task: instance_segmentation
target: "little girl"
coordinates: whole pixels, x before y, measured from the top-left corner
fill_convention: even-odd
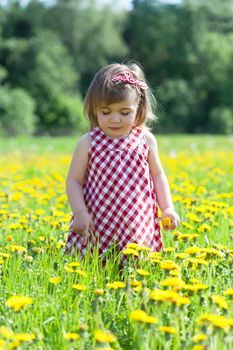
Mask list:
[[[73,214],[65,249],[66,253],[79,251],[83,257],[87,249],[88,241],[91,249],[97,244],[100,254],[107,251],[111,244],[115,244],[119,251],[123,250],[128,243],[134,242],[140,245],[149,247],[153,251],[159,251],[163,246],[158,216],[158,204],[162,213],[162,221],[165,217],[171,220],[165,220],[170,226],[165,225],[164,229],[175,229],[179,222],[179,217],[173,207],[168,182],[160,162],[156,140],[146,127],[146,122],[153,117],[149,97],[151,93],[146,82],[141,68],[135,63],[127,64],[113,64],[103,67],[95,76],[87,92],[84,109],[85,114],[90,123],[90,131],[81,137],[76,147],[67,178],[67,195]]]

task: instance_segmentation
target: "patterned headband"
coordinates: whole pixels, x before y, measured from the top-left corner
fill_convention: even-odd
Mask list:
[[[135,79],[131,73],[127,71],[125,71],[125,72],[113,75],[111,82],[124,83],[133,85],[142,89],[142,90],[146,90],[148,89],[148,85],[145,82]]]

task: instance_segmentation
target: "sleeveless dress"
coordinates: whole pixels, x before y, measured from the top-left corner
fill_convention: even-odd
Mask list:
[[[153,251],[159,251],[163,246],[158,216],[158,210],[153,181],[149,171],[148,158],[149,148],[143,130],[137,127],[133,128],[128,137],[117,139],[109,138],[98,126],[89,132],[91,140],[91,145],[88,156],[89,157],[87,169],[83,186],[84,200],[89,213],[91,215],[94,225],[94,237],[91,238],[89,243],[91,249],[97,245],[101,255],[108,250],[112,244],[116,244],[117,250],[122,251],[128,243],[138,243],[139,245],[148,247]],[[79,251],[83,257],[88,247],[82,244],[82,237],[71,230],[70,229],[65,248],[65,253],[72,253]]]

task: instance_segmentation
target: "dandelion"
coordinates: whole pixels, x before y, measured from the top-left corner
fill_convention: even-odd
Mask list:
[[[173,277],[165,279],[161,283],[160,281],[160,285],[164,286],[168,286],[178,288],[180,288],[185,285],[185,284],[186,283],[179,278]]]
[[[208,285],[197,283],[193,284],[184,284],[186,285],[182,286],[182,289],[192,292],[198,292],[200,290],[204,290],[208,288]]]
[[[158,326],[158,330],[162,332],[175,335],[176,333],[177,335],[177,331],[174,327],[164,326],[160,326],[159,328]]]
[[[78,291],[86,291],[88,289],[87,286],[79,284],[74,284],[73,283],[72,288]]]
[[[79,339],[80,337],[81,336],[77,333],[65,333],[64,335],[64,339],[71,341],[74,341]]]
[[[184,252],[185,254],[189,254],[192,255],[200,253],[202,250],[201,248],[196,246],[194,246],[187,248]]]
[[[226,311],[228,308],[228,304],[225,299],[224,297],[217,295],[213,295],[209,298],[211,298],[211,300],[221,308],[225,309]]]
[[[172,223],[171,222],[171,218],[169,217],[165,217],[162,221],[163,228],[164,227],[170,227]]]
[[[96,288],[98,289],[95,289],[94,293],[95,291],[95,295],[100,296],[104,295],[104,289]]]
[[[136,271],[139,275],[144,276],[149,276],[149,272],[143,269],[136,269]]]
[[[202,342],[206,340],[208,339],[206,338],[208,338],[206,334],[200,333],[201,334],[196,334],[193,338],[193,342],[198,343],[198,342]]]
[[[95,333],[95,337],[96,341],[100,342],[101,343],[111,343],[115,341],[116,340],[116,336],[110,332],[106,332],[101,330],[96,330]]]
[[[201,314],[196,321],[199,325],[210,324],[211,324],[216,327],[225,330],[223,331],[228,331],[233,324],[233,320],[231,319],[229,319],[223,316],[212,314]]]
[[[229,297],[233,297],[233,289],[228,289],[224,291],[223,294]]]
[[[137,243],[133,242],[128,244],[127,244],[126,248],[129,249],[127,248],[131,249],[134,249],[138,251],[150,251],[151,249],[149,247],[140,245]]]
[[[177,241],[182,241],[193,240],[197,239],[199,236],[198,234],[181,234],[183,235],[179,235],[177,239],[179,240]]]
[[[180,269],[180,266],[175,263],[174,261],[170,260],[163,260],[165,261],[161,261],[160,264],[160,268],[164,270],[167,270]]]
[[[203,345],[196,345],[192,347],[191,350],[204,350],[205,348],[205,346]]]
[[[32,333],[22,333],[14,335],[14,338],[17,342],[17,340],[21,342],[30,342],[36,339],[36,335]]]
[[[19,347],[21,344],[22,343],[18,340],[16,340],[12,342],[7,346],[7,350],[12,350]]]
[[[51,277],[49,280],[49,282],[53,284],[57,284],[61,283],[61,277],[59,277],[53,276],[55,277]]]
[[[31,304],[32,304],[32,298],[24,296],[15,296],[17,295],[10,297],[5,303],[7,306],[13,309],[15,310],[13,311],[18,311],[26,307]]]
[[[3,338],[8,339],[9,339],[13,338],[14,334],[14,332],[9,328],[3,326],[1,327],[0,328],[0,334],[1,334]]]
[[[115,281],[111,283],[107,283],[106,286],[108,289],[122,289],[126,287],[126,284],[123,282],[119,281]]]
[[[138,250],[137,252],[135,249],[129,248],[127,248],[121,252],[123,253],[121,254],[126,255],[139,256]]]
[[[158,319],[152,316],[148,315],[145,311],[141,310],[135,310],[130,313],[129,318],[134,321],[142,323],[147,323],[151,324],[158,323]]]

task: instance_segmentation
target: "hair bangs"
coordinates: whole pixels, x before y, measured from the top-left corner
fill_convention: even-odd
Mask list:
[[[103,106],[107,106],[111,104],[117,103],[121,101],[126,100],[129,98],[130,93],[132,90],[131,86],[128,86],[124,84],[117,84],[119,85],[109,86],[103,86],[103,88],[98,90],[96,95],[95,98],[94,104],[93,106],[96,112],[99,108]]]

